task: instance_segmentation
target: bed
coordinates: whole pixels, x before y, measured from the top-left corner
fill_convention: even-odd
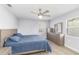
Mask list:
[[[21,35],[15,34],[17,35],[10,36],[13,37],[15,41],[11,40],[11,38],[9,36],[5,42],[4,46],[7,47],[11,47],[12,49],[12,54],[18,54],[24,52],[33,51],[37,50],[35,51],[44,51],[51,52],[51,49],[48,43],[48,40],[38,35]],[[20,40],[17,40],[19,39],[15,37],[19,37]]]

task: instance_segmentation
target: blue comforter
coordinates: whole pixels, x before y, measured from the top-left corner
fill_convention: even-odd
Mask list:
[[[21,40],[17,42],[12,41],[9,39],[5,42],[5,46],[10,47],[8,46],[12,47],[12,54],[16,54],[17,53],[30,51],[37,50],[44,50],[50,52],[51,52],[50,45],[49,47],[48,40],[40,36],[36,35],[29,35],[21,37]]]

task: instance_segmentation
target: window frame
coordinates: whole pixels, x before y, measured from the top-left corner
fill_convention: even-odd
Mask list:
[[[79,36],[75,35],[72,35],[68,33],[68,21],[70,21],[74,20],[79,19],[79,17],[76,17],[72,18],[66,21],[67,28],[66,32],[67,30],[66,34],[67,32],[67,35],[77,37],[79,37]]]

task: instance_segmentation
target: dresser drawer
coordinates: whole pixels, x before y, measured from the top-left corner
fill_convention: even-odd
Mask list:
[[[48,40],[50,40],[55,43],[59,45],[64,46],[64,34],[58,34],[52,33],[48,33],[47,36]]]

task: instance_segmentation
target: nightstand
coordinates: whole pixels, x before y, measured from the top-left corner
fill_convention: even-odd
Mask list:
[[[11,47],[0,47],[0,55],[10,55],[11,53]]]

